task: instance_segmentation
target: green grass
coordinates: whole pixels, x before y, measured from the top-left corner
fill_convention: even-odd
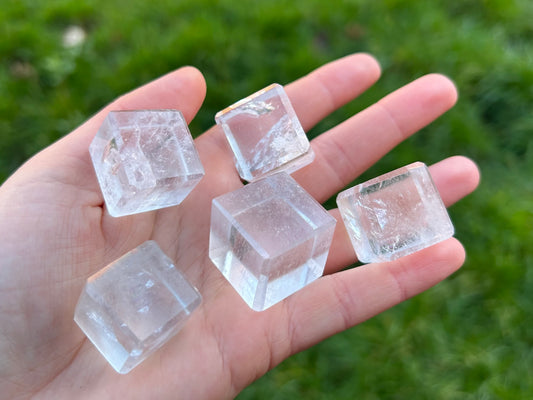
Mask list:
[[[394,89],[428,72],[442,72],[454,79],[461,93],[459,104],[445,116],[397,148],[359,179],[363,180],[419,159],[430,164],[452,154],[463,154],[477,160],[484,176],[479,191],[450,209],[459,237],[465,244],[469,256],[463,269],[445,282],[419,296],[287,360],[243,392],[238,398],[378,399],[533,399],[533,249],[533,4],[530,0],[460,1],[339,1],[279,0],[246,2],[201,0],[147,2],[139,0],[47,1],[8,1],[0,10],[0,182],[35,152],[65,134],[118,95],[181,65],[192,64],[204,71],[209,86],[206,102],[190,129],[197,135],[211,125],[216,111],[272,82],[287,83],[326,62],[358,50],[373,53],[383,65],[383,78],[369,92],[325,120],[310,133],[315,135],[353,114]],[[69,25],[81,25],[87,32],[87,41],[80,47],[65,50],[60,39]]]

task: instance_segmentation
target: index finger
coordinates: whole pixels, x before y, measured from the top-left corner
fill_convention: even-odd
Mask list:
[[[370,55],[363,53],[358,53],[347,56],[326,64],[303,77],[289,84],[285,88],[294,109],[304,130],[307,131],[329,114],[360,95],[377,81],[380,75],[380,67],[377,61]]]
[[[358,96],[372,85],[380,77],[380,67],[376,60],[368,54],[360,53],[344,57],[326,64],[295,81],[286,85],[285,89],[291,101],[293,107],[303,128],[307,131],[329,114],[335,110]],[[225,170],[233,169],[233,157],[229,146],[220,126],[216,125],[207,132],[197,138],[196,142],[199,152],[206,154],[206,168],[219,169],[221,165]]]

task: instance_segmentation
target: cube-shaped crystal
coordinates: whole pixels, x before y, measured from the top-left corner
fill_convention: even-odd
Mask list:
[[[291,173],[313,161],[314,155],[308,139],[282,86],[278,84],[273,84],[217,113],[215,117],[217,124],[221,125],[233,152],[237,169],[242,179],[249,181],[253,181],[268,174],[281,171]]]
[[[90,153],[96,173],[109,213],[115,217],[153,210],[179,204],[192,190],[205,174],[185,120],[178,110],[145,110],[143,111],[113,111],[108,114],[90,146]]]
[[[201,304],[201,296],[176,268],[173,263],[160,249],[155,242],[149,240],[93,275],[89,277],[77,304],[74,319],[86,335],[117,372],[127,373],[159,348],[182,328],[189,315]]]
[[[454,228],[437,189],[434,184],[427,166],[419,161],[340,192],[337,198],[337,203],[345,225],[359,260],[365,263],[391,261],[433,245],[454,235]]]
[[[249,306],[256,311],[264,310],[302,288],[322,275],[332,239],[336,221],[321,205],[304,190],[287,174],[282,172],[251,183],[242,188],[215,198],[212,204],[210,242],[210,258],[217,267]]]

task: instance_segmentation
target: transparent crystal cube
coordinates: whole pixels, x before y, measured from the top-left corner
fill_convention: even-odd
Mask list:
[[[180,204],[205,174],[186,122],[181,113],[176,110],[145,110],[143,111],[112,111],[107,116],[91,144],[89,149],[96,173],[109,213],[116,217],[158,209]]]
[[[74,319],[81,329],[116,371],[125,374],[147,358],[180,330],[190,315],[201,304],[201,296],[197,291],[176,268],[171,260],[163,253],[155,242],[148,241],[107,266],[89,278],[81,294],[76,307]]]
[[[454,235],[454,228],[437,189],[434,184],[427,166],[419,161],[340,192],[337,198],[338,207],[358,258],[363,263],[391,261],[433,245]]]
[[[312,162],[315,157],[307,137],[282,86],[278,84],[273,84],[217,113],[215,117],[216,122],[221,126],[227,138],[234,155],[236,166],[240,176],[247,181],[253,181],[272,173],[283,171],[291,173]]]
[[[302,288],[322,275],[332,239],[336,221],[320,204],[305,191],[286,173],[278,173],[249,184],[242,188],[215,198],[212,204],[209,256],[213,262],[249,306],[256,311],[264,310]]]

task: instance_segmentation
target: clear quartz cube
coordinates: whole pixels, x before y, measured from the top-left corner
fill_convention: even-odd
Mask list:
[[[283,172],[269,176],[214,199],[212,205],[209,255],[212,261],[248,305],[256,311],[264,310],[302,288],[322,275],[332,239],[336,221],[320,204],[305,191],[287,174]]]
[[[185,119],[178,110],[144,110],[140,111],[110,111],[91,144],[89,149],[99,183],[110,215],[117,217],[177,205],[188,195],[204,175],[204,170],[195,147]]]
[[[366,263],[391,261],[433,245],[454,235],[454,228],[438,191],[434,184],[427,166],[420,162],[416,162],[370,180],[341,192],[337,198],[337,203],[345,225],[359,261]]]
[[[155,242],[149,241],[136,248],[90,277],[89,277],[77,303],[74,319],[81,329],[116,371],[123,374],[127,373],[159,348],[182,328],[189,316],[201,304],[201,296],[197,291],[176,268],[172,261],[163,253]]]
[[[253,181],[269,174],[281,171],[291,173],[314,161],[314,155],[308,139],[282,86],[278,84],[273,84],[217,113],[215,117],[216,122],[221,126],[227,138],[234,155],[236,166],[240,176],[247,181]]]

